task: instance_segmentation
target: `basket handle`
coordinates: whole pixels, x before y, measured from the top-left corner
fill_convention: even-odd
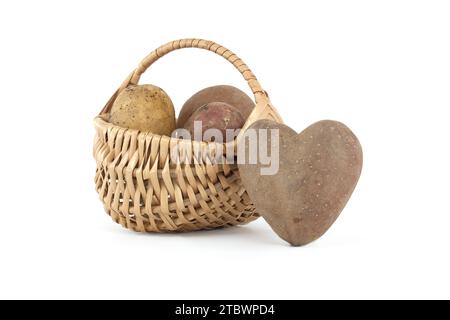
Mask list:
[[[224,47],[212,41],[197,39],[183,39],[177,40],[165,44],[155,50],[145,57],[138,66],[123,83],[119,90],[120,91],[131,84],[135,85],[138,83],[141,76],[153,63],[163,56],[173,51],[184,48],[198,48],[211,51],[228,60],[242,75],[248,84],[257,101],[261,98],[261,95],[267,97],[267,93],[262,88],[256,77],[250,69],[236,54]]]
[[[269,98],[267,92],[263,90],[259,82],[256,77],[250,69],[236,54],[224,47],[212,41],[192,38],[193,39],[182,39],[169,42],[159,47],[144,58],[135,70],[129,75],[118,89],[109,100],[99,114],[105,114],[111,109],[112,105],[119,93],[129,85],[136,85],[139,81],[141,76],[152,64],[165,55],[173,51],[184,48],[197,48],[211,51],[221,56],[229,61],[242,75],[247,82],[254,96],[255,101],[258,106],[258,103],[264,104],[269,102]]]

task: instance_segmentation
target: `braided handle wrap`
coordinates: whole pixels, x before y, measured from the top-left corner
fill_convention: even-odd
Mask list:
[[[256,77],[250,69],[236,54],[224,47],[212,41],[197,39],[182,39],[178,40],[172,41],[158,48],[145,57],[138,66],[123,83],[120,88],[119,91],[131,84],[133,85],[138,83],[141,76],[153,63],[163,56],[173,51],[184,48],[198,48],[211,51],[221,56],[229,61],[242,75],[247,82],[251,90],[255,97],[256,102],[263,96],[268,96],[262,88]]]

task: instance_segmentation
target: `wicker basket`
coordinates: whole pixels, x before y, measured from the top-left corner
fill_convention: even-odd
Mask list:
[[[159,58],[172,51],[183,48],[199,48],[211,51],[227,59],[243,76],[248,83],[255,97],[256,107],[245,123],[242,133],[253,121],[265,118],[281,122],[281,118],[273,107],[267,95],[248,66],[231,51],[213,42],[199,39],[184,39],[167,43],[149,54],[127,78],[114,94],[94,121],[96,130],[94,146],[94,155],[97,165],[95,180],[96,188],[107,212],[114,221],[129,229],[141,232],[179,232],[222,227],[247,223],[259,217],[241,182],[236,164],[213,164],[208,160],[212,150],[216,150],[213,143],[189,141],[118,127],[108,122],[108,113],[118,93],[129,85],[138,83],[142,73]],[[173,161],[170,156],[170,149],[182,143],[191,143],[191,150],[201,151],[202,157],[198,159],[197,163],[183,164]]]

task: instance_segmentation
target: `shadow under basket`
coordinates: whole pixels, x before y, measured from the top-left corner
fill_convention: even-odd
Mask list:
[[[226,157],[226,150],[236,150],[236,145],[246,128],[257,120],[266,119],[282,122],[281,118],[273,107],[267,95],[247,65],[231,51],[211,41],[196,39],[184,39],[167,43],[149,54],[129,76],[114,94],[94,121],[96,132],[94,144],[94,155],[97,165],[95,179],[96,188],[106,211],[114,221],[131,230],[142,232],[179,232],[218,228],[248,223],[259,217],[241,181],[236,164],[217,164],[209,159],[216,159],[219,151]],[[254,94],[256,105],[237,138],[231,145],[219,145],[213,142],[190,141],[119,127],[108,122],[109,112],[118,94],[129,85],[137,84],[143,72],[158,59],[168,53],[181,48],[198,48],[211,51],[227,59],[243,76]],[[175,147],[188,153],[182,156],[193,161],[176,161],[170,156]]]

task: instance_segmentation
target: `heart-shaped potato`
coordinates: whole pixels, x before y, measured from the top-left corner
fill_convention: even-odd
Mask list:
[[[257,210],[280,237],[295,246],[307,244],[317,239],[327,231],[337,218],[349,199],[357,183],[361,172],[363,159],[361,146],[355,135],[342,123],[326,120],[315,123],[298,134],[287,126],[268,120],[258,120],[247,129],[252,130],[268,129],[267,138],[268,150],[275,150],[268,156],[274,161],[279,160],[278,173],[271,175],[261,174],[261,169],[268,166],[259,162],[252,164],[239,158],[239,170],[243,184],[247,191]],[[251,150],[255,151],[255,148],[250,148],[250,144],[256,142],[249,139],[244,139],[240,142],[245,144],[245,151],[247,156]],[[278,139],[270,139],[271,135],[270,130],[278,130]],[[256,149],[261,153],[261,148]],[[263,137],[259,134],[259,140]],[[275,148],[271,149],[271,143]]]

